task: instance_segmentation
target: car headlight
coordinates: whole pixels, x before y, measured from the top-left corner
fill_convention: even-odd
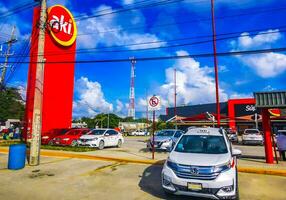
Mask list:
[[[50,137],[48,136],[43,136],[42,139],[48,139]]]
[[[172,143],[172,139],[168,139],[168,140],[163,141],[163,143],[171,145]]]
[[[91,140],[96,140],[94,141],[98,140],[98,138],[95,138]]]
[[[234,168],[234,159],[231,160],[223,164],[215,166],[214,168],[214,172],[218,172],[218,173],[226,171],[232,168],[233,166]]]
[[[167,160],[167,163],[166,163],[168,167],[175,171],[178,171],[178,165],[175,163],[169,160]]]
[[[62,140],[67,141],[69,140],[69,138],[65,138]]]

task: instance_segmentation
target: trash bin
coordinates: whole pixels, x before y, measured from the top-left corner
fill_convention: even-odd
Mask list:
[[[13,144],[15,145],[10,145],[9,150],[8,167],[8,169],[15,170],[21,169],[25,167],[26,155],[26,144]]]

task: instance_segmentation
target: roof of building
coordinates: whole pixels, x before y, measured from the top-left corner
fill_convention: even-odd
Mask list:
[[[176,107],[176,110],[177,116],[184,117],[189,117],[204,113],[208,112],[211,113],[216,113],[216,104],[214,103],[208,103],[210,104],[206,104],[192,105]],[[160,119],[164,121],[166,121],[174,116],[174,107],[169,107],[171,108],[167,108],[167,115],[160,115]],[[221,102],[220,104],[221,114],[223,115],[227,115],[228,111],[228,106],[227,102]]]

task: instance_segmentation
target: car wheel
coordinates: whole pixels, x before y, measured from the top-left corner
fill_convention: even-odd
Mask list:
[[[168,198],[169,197],[174,197],[174,194],[168,190],[166,189],[164,189],[165,196]]]
[[[99,143],[98,149],[101,150],[104,148],[104,141],[102,139]]]
[[[118,141],[117,147],[120,148],[122,145],[122,140],[120,138]]]
[[[75,140],[74,140],[71,142],[71,146],[74,147],[78,145],[77,141]]]
[[[54,145],[53,140],[50,140],[48,143],[48,145]]]

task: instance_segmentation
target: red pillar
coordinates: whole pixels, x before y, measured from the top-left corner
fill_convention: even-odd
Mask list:
[[[274,160],[273,155],[272,145],[271,138],[271,132],[270,119],[270,115],[268,111],[269,110],[265,108],[263,109],[262,110],[262,122],[264,137],[264,143],[265,149],[266,163],[273,164]]]

